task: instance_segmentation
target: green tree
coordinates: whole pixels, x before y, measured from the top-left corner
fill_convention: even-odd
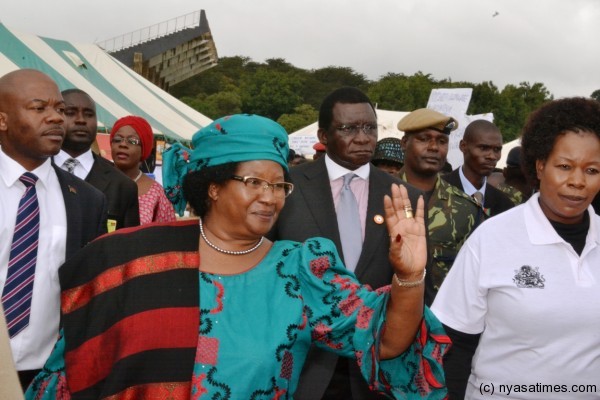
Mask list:
[[[254,62],[246,56],[222,57],[217,66],[171,88],[171,93],[202,113],[212,118],[238,112],[257,113],[279,121],[291,132],[314,121],[323,98],[333,90],[343,86],[353,86],[365,91],[379,108],[402,111],[409,111],[426,106],[432,89],[443,88],[473,88],[472,98],[467,112],[471,115],[492,112],[496,123],[503,133],[505,142],[518,136],[529,113],[553,97],[543,84],[522,82],[518,85],[510,84],[500,91],[491,81],[476,83],[462,81],[454,82],[449,78],[437,80],[430,74],[419,72],[411,76],[390,72],[372,83],[363,75],[348,67],[332,66],[311,70],[307,70],[296,67],[281,58],[268,59],[263,63]],[[591,94],[593,98],[600,100],[600,89]]]
[[[326,83],[335,89],[339,87],[350,86],[365,89],[369,82],[364,74],[357,73],[350,67],[330,66],[313,70],[312,74],[315,79],[323,83]]]
[[[403,111],[411,111],[420,107],[414,107],[414,103],[412,94],[409,89],[409,78],[402,74],[388,73],[370,87],[368,91],[368,94],[372,102],[376,104],[378,108],[390,110]]]
[[[241,112],[241,98],[236,87],[231,90],[215,93],[210,95],[200,94],[194,98],[190,97],[182,97],[182,101],[211,119],[215,119],[227,115],[236,114]]]
[[[281,72],[264,67],[260,67],[254,75],[248,75],[242,80],[241,87],[242,111],[246,113],[258,114],[276,120],[283,114],[291,112],[302,103],[302,98],[298,95],[303,83],[301,79],[292,72]]]
[[[531,85],[527,82],[521,82],[519,86],[511,85],[507,85],[500,94],[498,103],[493,111],[496,125],[501,129],[505,141],[511,141],[518,137],[524,125],[528,115],[546,101],[551,100],[553,97],[543,84],[539,83],[535,83]]]
[[[409,89],[412,93],[414,104],[413,109],[419,108],[426,107],[432,89],[443,87],[443,85],[436,81],[432,78],[431,74],[425,74],[419,71],[409,79]]]
[[[366,91],[370,84],[365,75],[355,72],[352,68],[344,67],[329,66],[323,68],[311,70],[304,77],[304,83],[300,93],[304,100],[303,102],[312,105],[315,109],[319,109],[322,101],[330,92],[341,87],[351,86]]]
[[[206,97],[202,105],[202,109],[204,110],[204,114],[210,118],[215,119],[226,115],[237,114],[241,112],[241,106],[242,102],[239,93],[236,91],[228,91],[224,92],[219,92]]]
[[[497,87],[490,81],[484,81],[484,82],[474,85],[472,93],[471,99],[467,113],[473,115],[492,112],[497,107],[500,93]]]
[[[281,115],[277,121],[279,123],[285,128],[288,133],[292,133],[300,129],[317,121],[318,117],[318,111],[314,107],[309,104],[302,104],[294,109],[294,112],[290,114],[285,114]]]
[[[206,94],[208,95],[227,90],[232,85],[238,88],[242,77],[252,71],[253,63],[249,57],[234,56],[236,57],[226,57],[219,59],[218,65],[184,81],[171,87],[169,91],[172,95],[179,98],[184,97],[195,97],[199,94]]]
[[[185,96],[180,98],[181,101],[189,106],[194,109],[202,113],[204,113],[200,110],[202,110],[203,99],[202,99],[198,97],[193,97]]]
[[[448,84],[441,84],[433,79],[430,74],[424,74],[418,71],[414,76],[408,76],[401,74],[389,73],[372,85],[368,91],[369,96],[373,102],[377,104],[378,108],[400,111],[411,111],[420,108],[426,107],[430,94],[431,90],[440,87],[448,87]]]
[[[600,89],[597,90],[596,90],[591,94],[591,98],[596,99],[594,100],[600,101]]]
[[[297,73],[305,71],[296,67],[289,63],[283,58],[272,58],[265,60],[266,67],[270,69],[285,73],[289,72],[293,72]]]

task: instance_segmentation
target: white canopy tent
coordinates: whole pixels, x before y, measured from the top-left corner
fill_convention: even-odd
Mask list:
[[[515,139],[515,140],[505,143],[502,148],[502,154],[500,159],[498,163],[497,164],[497,168],[502,168],[506,167],[506,161],[509,151],[513,148],[521,145],[521,143],[520,139]]]

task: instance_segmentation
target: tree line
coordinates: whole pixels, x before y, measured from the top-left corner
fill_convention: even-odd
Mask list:
[[[269,59],[262,63],[255,62],[246,56],[220,57],[218,65],[171,88],[170,93],[211,119],[235,113],[250,113],[262,115],[278,121],[290,133],[317,121],[318,109],[323,98],[331,91],[342,86],[353,86],[362,89],[380,109],[399,111],[409,111],[426,106],[431,90],[441,88],[473,88],[472,96],[467,113],[471,115],[493,112],[495,124],[501,129],[505,142],[515,139],[519,134],[528,114],[545,102],[554,97],[542,83],[521,82],[517,85],[508,84],[501,90],[491,81],[476,83],[461,81],[453,81],[449,78],[439,80],[428,74],[418,72],[410,76],[399,73],[389,73],[374,81],[348,67],[330,66],[324,68],[308,70],[296,67],[280,58]],[[600,98],[600,90],[593,93]]]

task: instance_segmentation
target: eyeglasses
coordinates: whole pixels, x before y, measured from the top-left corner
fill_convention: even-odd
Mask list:
[[[378,129],[376,124],[370,124],[366,124],[358,125],[341,125],[334,128],[344,136],[353,136],[357,135],[362,130],[366,135],[373,136],[377,136]]]
[[[284,198],[288,196],[292,193],[294,187],[292,183],[284,182],[271,183],[263,179],[257,178],[258,177],[232,175],[231,178],[233,180],[239,181],[244,183],[249,190],[257,195],[261,194],[267,190],[267,189],[271,188],[273,193],[275,197],[280,198]]]
[[[131,145],[140,145],[142,141],[138,138],[132,137],[125,138],[120,136],[114,136],[111,141],[111,143],[115,143],[118,144],[124,141]]]

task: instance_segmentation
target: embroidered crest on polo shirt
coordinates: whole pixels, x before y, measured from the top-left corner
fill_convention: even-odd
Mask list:
[[[523,265],[519,270],[515,270],[515,276],[512,278],[518,288],[537,288],[542,289],[546,286],[544,285],[545,279],[540,273],[538,267],[532,267],[527,265]]]

